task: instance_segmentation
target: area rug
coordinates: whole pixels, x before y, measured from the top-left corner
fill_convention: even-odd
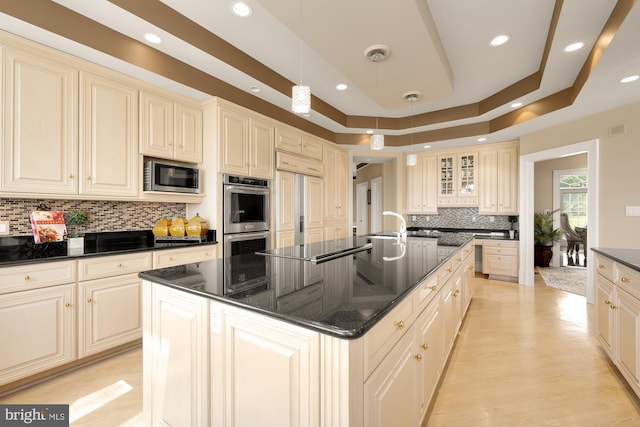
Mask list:
[[[547,286],[551,287],[583,296],[586,296],[587,272],[587,268],[583,267],[554,267],[542,268],[538,267],[537,270]]]

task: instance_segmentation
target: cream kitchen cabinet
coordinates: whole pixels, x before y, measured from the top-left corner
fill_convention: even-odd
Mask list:
[[[479,205],[479,214],[488,215],[514,215],[518,213],[518,147],[516,143],[507,143],[482,149],[479,153],[479,193],[478,197]]]
[[[217,132],[219,153],[218,160],[218,172],[269,179],[273,179],[274,167],[274,149],[275,127],[271,122],[259,118],[242,108],[218,100],[218,112],[217,116],[218,128]]]
[[[151,252],[141,252],[124,255],[117,255],[82,259],[78,261],[78,357],[81,358],[142,338],[141,291],[141,282],[136,273],[153,268]]]
[[[2,342],[2,355],[0,359],[0,386],[73,361],[76,356],[76,283],[66,284],[0,295],[0,342]]]
[[[305,218],[305,231],[309,231],[311,229],[320,229],[322,234],[322,228],[324,227],[323,206],[323,188],[324,184],[322,179],[317,177],[305,176],[304,178],[305,194],[305,200],[304,202],[305,210],[304,214]]]
[[[67,195],[78,194],[78,68],[55,59],[11,47],[5,47],[4,58],[2,99],[4,108],[3,119],[3,133],[0,146],[2,150],[2,167],[0,189],[4,192]]]
[[[312,373],[320,364],[320,333],[254,314],[249,315],[243,310],[215,303],[211,301],[211,319],[217,319],[211,322],[211,349],[212,359],[222,369],[217,377],[214,367],[211,379],[214,388],[225,392],[212,395],[213,407],[222,409],[222,414],[213,417],[226,420],[225,425],[240,426],[255,425],[254,420],[259,420],[262,426],[317,426],[320,418],[320,378]]]
[[[161,250],[153,252],[153,268],[156,269],[192,263],[202,262],[216,258],[216,247],[212,245],[198,245],[193,247],[170,249]]]
[[[348,179],[348,167],[347,152],[328,143],[324,145],[323,163],[324,169],[324,222],[347,222],[349,209],[348,198],[348,185],[352,181]]]
[[[603,348],[620,371],[636,394],[640,396],[640,291],[638,287],[640,283],[640,273],[597,253],[595,278],[596,290],[595,294],[596,336]]]
[[[443,153],[438,156],[438,180],[439,178],[437,206],[450,207],[478,206],[477,189],[477,166],[478,152],[459,151],[461,152]]]
[[[143,416],[145,425],[182,426],[210,426],[209,417],[209,374],[209,301],[204,298],[166,287],[143,282],[144,303],[143,308],[144,315],[143,358]]]
[[[295,174],[284,171],[278,171],[276,174],[276,188],[275,192],[276,198],[276,215],[277,221],[276,228],[277,232],[293,232],[298,225],[297,220],[294,215],[296,199],[295,190]]]
[[[323,160],[323,142],[312,136],[294,128],[287,127],[283,125],[279,125],[276,129],[275,134],[275,148],[279,151],[283,151],[303,156],[310,159]]]
[[[518,241],[500,240],[482,240],[482,273],[494,276],[498,279],[503,278],[509,280],[517,280],[519,270],[518,245]]]
[[[79,165],[79,193],[84,195],[137,197],[139,192],[138,125],[137,117],[138,107],[138,94],[135,88],[99,75],[81,72],[80,77],[80,149],[81,157]]]
[[[436,155],[417,155],[417,164],[414,166],[407,167],[407,214],[438,214],[437,198],[438,184],[438,159]]]
[[[167,95],[145,91],[140,91],[140,151],[143,155],[191,163],[203,163],[203,150],[202,109],[195,103],[191,104],[183,100],[177,100]]]

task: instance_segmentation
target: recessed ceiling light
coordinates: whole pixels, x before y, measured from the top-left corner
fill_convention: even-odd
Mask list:
[[[564,50],[566,52],[572,52],[581,49],[584,45],[584,43],[582,42],[575,42],[577,43],[573,43],[565,47]]]
[[[373,134],[373,130],[367,130],[366,133],[369,134]]]
[[[639,79],[640,77],[639,75],[631,75],[620,80],[620,83],[627,83],[635,81]]]
[[[151,43],[158,44],[162,41],[160,37],[152,33],[146,33],[144,36],[147,41]]]
[[[487,138],[485,137],[480,137],[482,138],[478,138],[477,141],[479,142],[483,142],[487,140]]]
[[[522,102],[514,102],[516,103],[512,103],[511,106],[513,108],[517,108],[522,106],[523,105]]]
[[[431,145],[426,145],[422,148],[428,149],[431,148]]]
[[[251,86],[250,88],[249,86],[249,91],[253,93],[257,93],[261,92],[261,88],[256,86]]]
[[[342,91],[346,90],[349,87],[345,84],[341,83],[342,84],[338,84],[336,87],[337,90]]]
[[[499,46],[504,44],[508,41],[510,37],[507,35],[499,35],[492,39],[490,43],[492,47],[493,46]]]
[[[245,3],[240,1],[236,1],[231,4],[231,8],[234,14],[241,17],[246,17],[251,15],[252,13],[252,9]]]

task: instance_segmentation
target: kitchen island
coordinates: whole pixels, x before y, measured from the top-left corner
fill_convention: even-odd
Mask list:
[[[225,290],[223,259],[140,273],[143,282],[144,416],[147,425],[279,425],[332,425],[336,426],[419,425],[424,417],[473,291],[473,236],[445,233],[437,238],[392,239],[357,237],[301,246],[270,254],[270,281],[246,290]],[[362,248],[354,253],[317,263],[296,258],[313,258],[313,253],[336,253],[348,248]]]

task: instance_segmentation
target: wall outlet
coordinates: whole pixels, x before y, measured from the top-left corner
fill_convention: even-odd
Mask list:
[[[9,221],[0,221],[0,235],[9,235],[10,233],[10,225]]]
[[[640,216],[640,206],[626,206],[626,216]]]
[[[430,220],[430,216],[427,216],[425,217],[427,222],[431,221]]]
[[[416,221],[416,215],[412,215],[411,218],[412,221]]]
[[[472,218],[472,222],[476,222],[477,219],[476,216],[473,216]]]
[[[489,222],[493,223],[494,221],[495,223],[495,217],[493,216],[489,216]]]

